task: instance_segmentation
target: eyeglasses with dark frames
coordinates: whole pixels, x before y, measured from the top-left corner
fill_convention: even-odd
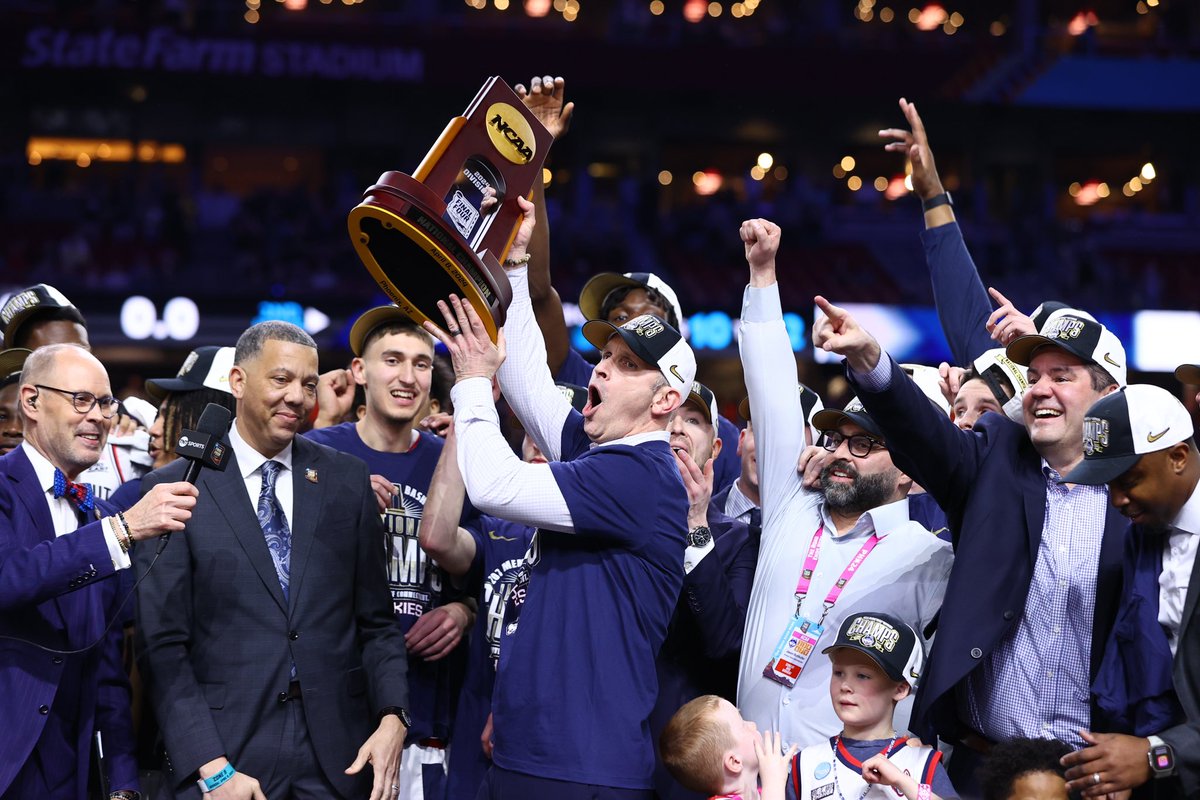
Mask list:
[[[847,437],[836,431],[829,431],[824,434],[823,447],[830,452],[835,452],[844,440],[851,455],[857,458],[866,458],[871,452],[873,448],[878,447],[882,448],[886,447],[884,442],[864,434],[857,434]]]
[[[75,411],[80,414],[87,414],[98,405],[102,416],[106,419],[110,419],[117,413],[120,403],[118,399],[112,396],[98,397],[89,392],[81,391],[75,392],[41,384],[33,384],[36,388],[58,392],[70,398]]]

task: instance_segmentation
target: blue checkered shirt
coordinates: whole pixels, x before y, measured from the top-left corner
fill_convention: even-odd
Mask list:
[[[969,677],[968,705],[972,725],[987,738],[998,741],[1014,737],[1058,738],[1076,747],[1084,746],[1078,730],[1090,728],[1090,659],[1098,567],[1108,496],[1107,487],[1077,485],[1070,489],[1058,483],[1060,475],[1043,461],[1042,470],[1047,482],[1045,520],[1031,584],[1020,621],[1001,641],[999,645]]]

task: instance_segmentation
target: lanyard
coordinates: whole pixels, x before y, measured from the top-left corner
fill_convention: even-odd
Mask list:
[[[824,601],[822,616],[817,624],[823,624],[826,617],[839,598],[846,585],[881,539],[877,533],[873,533],[851,560],[838,579],[831,588]],[[796,617],[800,617],[802,604],[811,586],[811,578],[815,571],[819,557],[824,526],[823,522],[812,536],[795,592],[796,602]]]

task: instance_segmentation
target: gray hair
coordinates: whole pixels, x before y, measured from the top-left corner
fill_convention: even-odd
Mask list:
[[[234,359],[234,365],[240,365],[260,354],[265,343],[272,340],[292,343],[317,349],[316,341],[305,331],[292,323],[276,320],[270,320],[256,324],[242,333],[236,344]]]

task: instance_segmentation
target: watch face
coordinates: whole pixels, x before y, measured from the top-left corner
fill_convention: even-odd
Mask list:
[[[1151,767],[1157,771],[1168,771],[1174,769],[1174,761],[1172,749],[1169,745],[1162,744],[1152,747],[1149,752]]]
[[[688,542],[690,546],[697,547],[701,547],[707,545],[711,539],[711,533],[709,529],[705,527],[698,527],[689,532],[688,537]]]

